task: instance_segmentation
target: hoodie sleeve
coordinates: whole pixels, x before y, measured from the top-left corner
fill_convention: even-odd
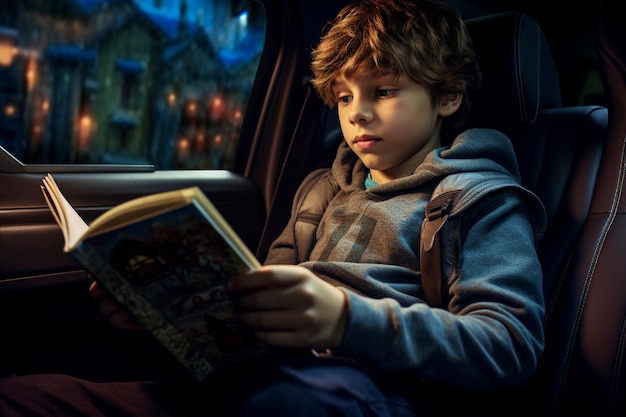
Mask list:
[[[342,343],[333,353],[358,359],[378,368],[390,371],[410,372],[419,378],[460,388],[479,389],[503,388],[517,385],[527,380],[534,371],[544,346],[543,325],[544,306],[542,288],[542,270],[537,256],[532,222],[525,201],[514,192],[506,192],[490,197],[466,215],[460,217],[470,224],[458,224],[464,230],[457,272],[449,283],[450,302],[447,310],[429,307],[425,302],[404,306],[390,298],[373,299],[365,297],[346,289],[350,310],[350,318]]]
[[[321,219],[329,203],[339,190],[338,186],[334,180],[330,170],[322,168],[312,172],[303,180],[294,197],[290,219],[282,232],[272,244],[268,253],[265,264],[295,264],[307,260],[312,248],[317,240],[316,232]]]

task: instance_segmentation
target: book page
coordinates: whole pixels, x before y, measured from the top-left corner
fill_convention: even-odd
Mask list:
[[[93,237],[113,230],[120,229],[126,226],[161,214],[184,206],[190,204],[195,195],[194,191],[195,187],[192,188],[165,192],[140,197],[126,202],[112,208],[94,220],[90,225],[89,230],[83,238]]]
[[[89,227],[65,198],[61,192],[51,174],[48,174],[44,179],[41,188],[45,199],[54,217],[62,231],[64,239],[64,251],[68,252],[73,245],[80,240]]]

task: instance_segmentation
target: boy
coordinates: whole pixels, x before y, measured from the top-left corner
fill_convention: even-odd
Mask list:
[[[0,412],[11,417],[10,392],[30,392],[25,398],[45,398],[46,407],[80,415],[167,415],[326,416],[416,416],[448,409],[450,401],[438,401],[428,394],[440,388],[447,397],[454,389],[486,392],[519,385],[532,375],[543,348],[542,320],[544,312],[541,269],[534,247],[544,221],[540,201],[518,186],[515,156],[509,141],[495,130],[469,130],[457,135],[467,113],[468,93],[479,86],[480,74],[464,24],[452,9],[434,0],[374,0],[357,2],[342,9],[313,53],[313,84],[327,104],[336,106],[345,142],[339,147],[330,178],[340,189],[328,205],[317,231],[317,242],[305,262],[299,263],[293,217],[273,245],[264,268],[229,280],[228,289],[238,302],[240,320],[254,329],[256,336],[272,345],[289,348],[312,348],[321,353],[318,357],[293,355],[214,375],[207,383],[195,385],[155,383],[98,384],[57,376],[15,378],[0,385]],[[479,182],[481,192],[472,193],[471,207],[453,222],[455,255],[445,254],[454,267],[447,278],[448,297],[444,309],[431,307],[423,301],[419,255],[419,231],[431,193],[458,187],[468,189]],[[133,320],[94,283],[91,293],[101,301],[101,309],[117,327],[134,327]]]

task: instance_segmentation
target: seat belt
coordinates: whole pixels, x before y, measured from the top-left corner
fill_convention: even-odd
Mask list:
[[[456,198],[461,190],[455,190],[446,192],[431,199],[426,207],[425,214],[425,218],[422,224],[420,242],[420,267],[423,295],[426,302],[433,307],[445,308],[443,301],[446,297],[443,292],[447,290],[447,286],[443,285],[441,255],[441,247],[439,233],[449,216]]]

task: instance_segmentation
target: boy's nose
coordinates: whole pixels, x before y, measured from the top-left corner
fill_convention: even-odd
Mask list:
[[[349,116],[351,124],[361,124],[368,123],[372,120],[373,114],[370,108],[366,104],[361,101],[354,100],[352,104],[351,110]]]

